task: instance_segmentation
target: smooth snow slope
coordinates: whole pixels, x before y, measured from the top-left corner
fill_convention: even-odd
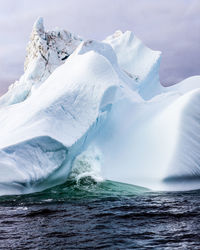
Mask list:
[[[130,32],[121,33],[119,32],[108,38],[103,42],[74,40],[71,48],[68,40],[59,38],[62,33],[45,33],[41,18],[34,24],[37,39],[29,45],[25,75],[20,79],[33,79],[29,81],[22,81],[9,90],[7,94],[0,99],[0,190],[0,195],[26,193],[39,191],[64,182],[70,176],[77,175],[77,179],[90,175],[98,181],[102,178],[135,184],[158,190],[184,190],[200,187],[199,176],[199,154],[200,114],[198,109],[200,102],[200,76],[193,77],[171,87],[165,88],[160,85],[158,74],[159,70],[160,52],[153,51],[144,46],[141,41]],[[47,37],[56,34],[55,42],[48,50],[48,59],[43,70],[42,66],[44,62],[41,49],[41,42],[47,45]],[[62,63],[58,56],[59,46],[70,55]],[[188,180],[196,180],[195,184]]]

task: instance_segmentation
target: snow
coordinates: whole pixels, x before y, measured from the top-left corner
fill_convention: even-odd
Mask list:
[[[90,176],[97,181],[108,179],[142,186],[156,190],[184,190],[193,188],[193,185],[180,185],[182,178],[192,178],[200,175],[200,171],[198,166],[200,145],[199,132],[200,76],[195,76],[173,86],[166,88],[159,83],[159,74],[160,52],[153,51],[145,46],[132,32],[118,32],[101,42],[91,40],[83,41],[77,36],[65,31],[58,31],[44,32],[43,21],[40,17],[34,24],[25,64],[25,74],[9,90],[7,94],[0,99],[0,122],[1,126],[0,135],[0,195],[36,192],[64,182],[70,177],[75,177],[77,181],[84,177]],[[176,184],[170,180],[176,180]],[[199,188],[198,182],[195,188]]]

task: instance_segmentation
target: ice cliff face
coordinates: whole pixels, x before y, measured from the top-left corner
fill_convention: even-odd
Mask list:
[[[9,90],[7,94],[0,98],[0,194],[19,194],[40,191],[52,186],[65,182],[68,177],[76,175],[78,180],[85,176],[90,175],[97,180],[107,179],[139,185],[158,190],[184,190],[200,187],[199,181],[181,184],[183,179],[196,179],[200,176],[199,161],[200,140],[198,135],[200,131],[200,115],[199,111],[200,95],[200,76],[193,77],[169,88],[162,87],[159,82],[159,73],[160,52],[150,50],[131,32],[118,32],[101,42],[89,40],[84,41],[68,32],[64,31],[44,32],[42,19],[39,19],[34,26],[27,52],[24,75]]]

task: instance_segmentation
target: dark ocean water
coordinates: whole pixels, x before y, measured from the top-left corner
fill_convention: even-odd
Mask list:
[[[9,196],[0,198],[0,249],[182,249],[200,249],[200,191],[180,192],[151,192],[142,188],[114,182],[107,181],[96,184],[88,180],[78,184],[68,182],[63,185],[50,189],[40,193],[20,196]]]

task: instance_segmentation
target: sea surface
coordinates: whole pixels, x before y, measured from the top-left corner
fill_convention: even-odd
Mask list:
[[[146,189],[139,187],[115,182],[107,181],[96,183],[89,179],[78,183],[74,183],[70,181],[64,184],[39,193],[17,196],[8,196],[0,197],[0,249],[182,249],[200,249],[200,191],[180,192],[152,192]]]

